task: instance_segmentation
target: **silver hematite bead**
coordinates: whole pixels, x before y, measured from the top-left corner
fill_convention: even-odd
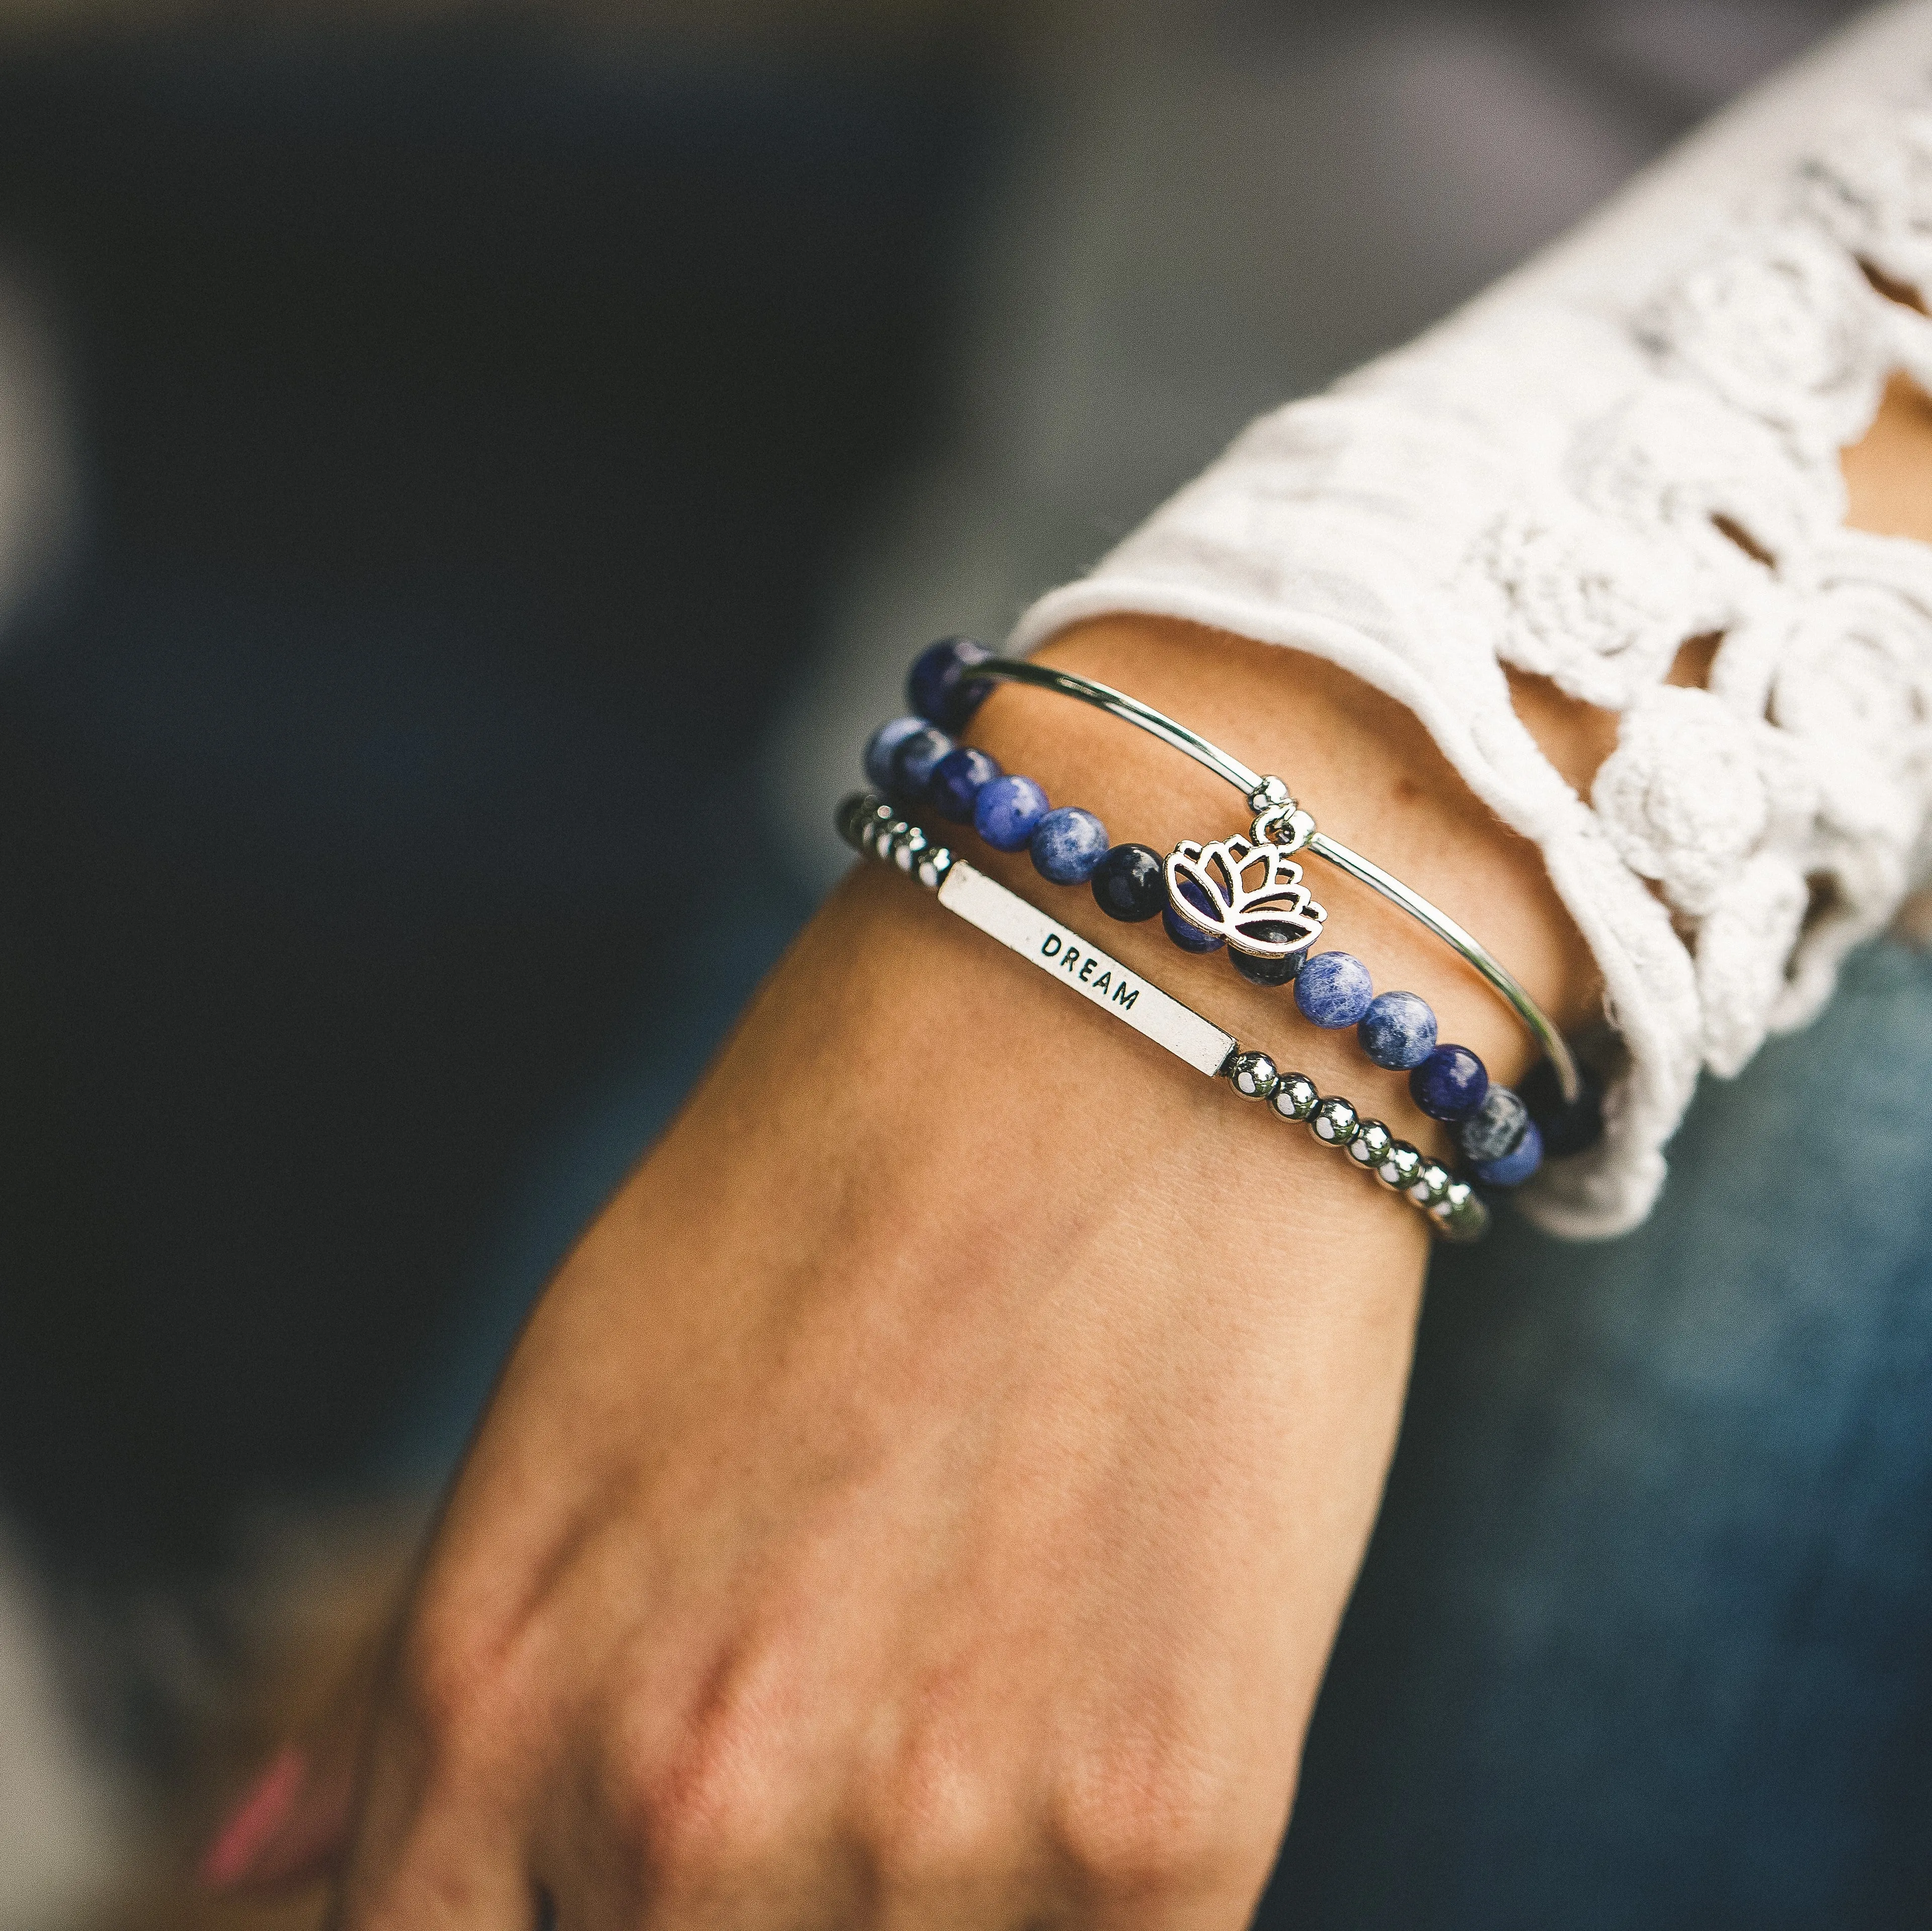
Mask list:
[[[1429,1210],[1430,1217],[1447,1240],[1460,1244],[1475,1241],[1487,1229],[1490,1217],[1488,1207],[1479,1194],[1466,1181],[1452,1180],[1440,1202]]]
[[[895,838],[892,850],[892,860],[900,871],[910,874],[913,871],[915,860],[928,848],[928,841],[923,831],[916,826],[910,826],[902,836]]]
[[[1234,1091],[1244,1097],[1264,1101],[1270,1097],[1280,1082],[1276,1066],[1267,1054],[1256,1051],[1246,1051],[1237,1054],[1229,1063],[1226,1075]]]
[[[1274,1111],[1284,1119],[1299,1122],[1306,1121],[1318,1105],[1320,1096],[1313,1083],[1304,1075],[1292,1072],[1280,1075],[1268,1101]]]
[[[1406,1141],[1396,1141],[1390,1147],[1383,1162],[1376,1168],[1377,1177],[1384,1185],[1396,1191],[1406,1191],[1418,1178],[1424,1157],[1418,1149]]]
[[[1375,1119],[1361,1122],[1347,1148],[1351,1158],[1364,1167],[1378,1168],[1395,1143],[1394,1137],[1384,1123]]]
[[[1345,1099],[1333,1096],[1320,1100],[1307,1122],[1315,1135],[1325,1144],[1346,1147],[1356,1135],[1359,1122],[1356,1109]]]
[[[949,848],[941,846],[930,848],[920,856],[916,869],[920,883],[935,890],[944,883],[954,862],[954,856]]]
[[[838,805],[834,815],[835,825],[843,841],[856,848],[862,848],[864,827],[877,802],[872,794],[860,791],[846,796]]]
[[[1415,1180],[1406,1190],[1407,1198],[1426,1210],[1443,1199],[1451,1183],[1452,1175],[1438,1161],[1425,1159],[1419,1168]]]

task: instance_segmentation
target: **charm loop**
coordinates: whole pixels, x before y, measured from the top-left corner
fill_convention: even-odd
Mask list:
[[[1300,850],[1314,835],[1317,827],[1311,814],[1296,807],[1292,799],[1262,810],[1252,823],[1251,837],[1256,844],[1271,844],[1291,853]]]

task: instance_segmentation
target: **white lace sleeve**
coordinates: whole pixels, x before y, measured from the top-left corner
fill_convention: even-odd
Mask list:
[[[1565,241],[1420,340],[1313,398],[1264,418],[1084,578],[1038,602],[1016,634],[1022,649],[1081,618],[1126,610],[1174,616],[1322,654],[1409,706],[1479,796],[1544,850],[1552,878],[1599,959],[1624,1057],[1597,1149],[1546,1169],[1524,1204],[1547,1228],[1580,1237],[1621,1231],[1647,1213],[1700,1066],[1734,1073],[1769,1033],[1802,1024],[1824,1001],[1847,949],[1886,925],[1932,855],[1932,553],[1919,543],[1846,531],[1839,451],[1868,426],[1894,370],[1932,386],[1932,322],[1910,303],[1932,286],[1932,4],[1882,12],[1718,119]],[[1512,710],[1503,665],[1546,675],[1572,696],[1622,713],[1618,741],[1586,802],[1554,771]],[[1663,682],[1684,641],[1720,637],[1705,689]]]

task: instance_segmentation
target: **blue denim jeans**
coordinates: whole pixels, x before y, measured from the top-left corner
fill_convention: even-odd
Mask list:
[[[1932,961],[1885,943],[1854,959],[1832,1008],[1809,1031],[1769,1045],[1736,1081],[1708,1081],[1672,1149],[1671,1180],[1657,1213],[1634,1234],[1596,1246],[1553,1242],[1509,1214],[1483,1248],[1442,1254],[1433,1270],[1402,1440],[1381,1519],[1318,1704],[1294,1819],[1258,1924],[1311,1931],[1728,1931],[1932,1924]]]

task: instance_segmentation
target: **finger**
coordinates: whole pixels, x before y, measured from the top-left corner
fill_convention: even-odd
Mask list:
[[[446,1806],[413,1822],[406,1837],[378,1857],[366,1855],[359,1845],[340,1885],[328,1920],[328,1931],[532,1931],[543,1920],[544,1905],[529,1876],[520,1834],[500,1816]]]

